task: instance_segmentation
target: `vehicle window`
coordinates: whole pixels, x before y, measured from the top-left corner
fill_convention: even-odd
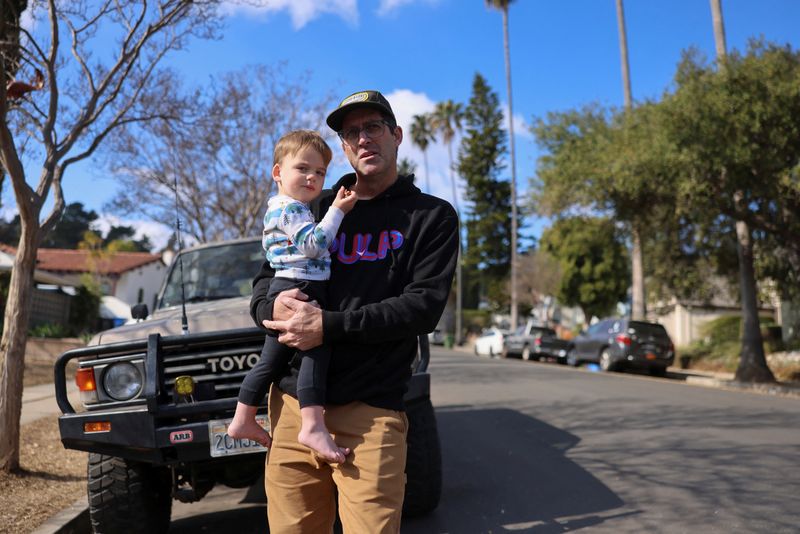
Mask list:
[[[620,321],[615,321],[612,327],[612,331],[616,333],[621,331],[622,325]]]
[[[631,321],[629,324],[629,328],[641,335],[664,336],[669,336],[663,326],[659,324],[635,321]]]
[[[253,278],[258,272],[264,260],[264,254],[260,241],[249,241],[187,251],[181,254],[185,299],[186,303],[216,300],[250,295],[252,291],[251,283]],[[181,301],[181,266],[176,259],[168,276],[163,295],[158,305],[158,309],[179,305]]]
[[[595,335],[601,332],[601,331],[604,327],[605,329],[604,322],[599,322],[595,324],[591,326],[590,326],[587,332],[590,335]]]

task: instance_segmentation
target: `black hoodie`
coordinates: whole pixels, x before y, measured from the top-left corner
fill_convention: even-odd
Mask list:
[[[411,373],[411,366],[417,351],[417,337],[434,329],[445,307],[457,259],[458,247],[458,229],[457,214],[449,203],[421,192],[412,182],[411,177],[401,176],[393,185],[373,199],[358,201],[352,211],[344,217],[331,252],[331,279],[328,284],[327,309],[323,311],[324,342],[332,346],[332,355],[328,370],[327,404],[340,404],[359,400],[375,407],[403,410],[403,398]],[[266,262],[254,280],[251,314],[258,326],[265,319],[271,319],[272,303],[265,298],[273,272]],[[325,191],[313,208],[318,220],[331,204],[336,190],[341,186],[350,187],[355,181],[355,174],[347,174],[335,185],[332,191]],[[288,375],[280,380],[279,387],[295,397],[298,361],[294,358]]]

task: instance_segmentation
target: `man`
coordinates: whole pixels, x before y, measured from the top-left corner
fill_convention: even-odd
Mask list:
[[[293,359],[285,376],[272,388],[269,403],[273,443],[265,470],[270,531],[276,534],[330,532],[336,514],[335,496],[338,489],[338,509],[345,533],[398,533],[404,493],[407,424],[403,401],[417,347],[417,336],[433,330],[443,310],[450,288],[458,252],[458,223],[454,208],[440,199],[421,193],[409,177],[397,174],[397,150],[404,137],[386,97],[376,91],[362,91],[346,97],[328,117],[326,122],[340,136],[344,152],[355,172],[344,176],[332,189],[343,186],[358,194],[359,201],[342,222],[331,252],[331,281],[328,287],[328,310],[319,309],[297,290],[282,293],[271,303],[266,296],[271,274],[267,264],[255,279],[251,310],[255,323],[280,332],[279,341],[303,351],[324,343],[331,344],[332,355],[328,372],[325,421],[337,445],[351,450],[344,463],[332,465],[321,462],[296,440],[300,422],[296,391],[298,362]],[[316,211],[324,213],[333,197],[323,194]]]

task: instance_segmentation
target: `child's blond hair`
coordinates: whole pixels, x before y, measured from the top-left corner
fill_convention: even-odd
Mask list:
[[[303,149],[308,148],[315,150],[321,155],[326,166],[329,164],[332,158],[332,151],[326,142],[318,132],[311,130],[294,130],[284,135],[275,146],[273,156],[273,164],[278,165],[288,156],[293,156]]]

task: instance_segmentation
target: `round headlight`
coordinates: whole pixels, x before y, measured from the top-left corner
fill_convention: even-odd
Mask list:
[[[128,400],[136,396],[142,390],[142,376],[138,368],[129,362],[123,362],[110,365],[105,371],[103,379],[103,386],[108,395],[114,399],[120,401]]]

